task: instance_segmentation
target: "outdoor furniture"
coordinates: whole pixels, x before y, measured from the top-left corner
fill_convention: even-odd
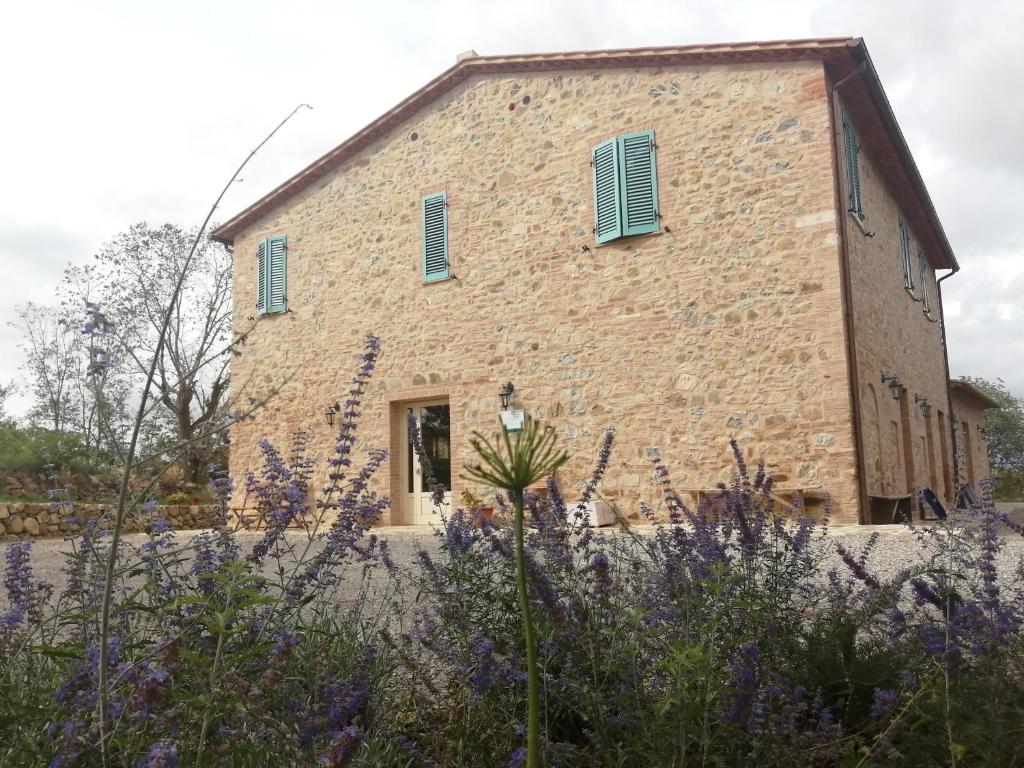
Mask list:
[[[912,517],[910,503],[913,498],[911,494],[885,495],[874,495],[870,495],[871,515],[870,523],[877,524],[876,517],[885,517],[889,524],[909,521]],[[876,516],[876,510],[882,513]]]
[[[976,488],[971,484],[965,484],[960,486],[958,492],[955,506],[959,509],[973,509],[978,507],[980,502],[978,497]]]

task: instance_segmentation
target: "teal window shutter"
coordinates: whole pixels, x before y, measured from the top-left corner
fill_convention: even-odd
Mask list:
[[[654,134],[651,130],[618,136],[620,183],[620,196],[622,200],[622,234],[626,236],[656,232],[659,228],[658,198]]]
[[[593,149],[592,156],[595,216],[595,238],[597,243],[603,243],[621,237],[623,233],[621,206],[620,164],[619,160],[620,148],[618,139],[613,138],[601,143]]]
[[[449,278],[448,241],[448,221],[446,195],[445,192],[425,196],[422,200],[423,254],[423,278],[426,283]]]
[[[267,306],[267,313],[280,313],[286,311],[287,307],[287,239],[283,236],[268,238],[268,249]]]
[[[267,264],[268,240],[264,239],[259,242],[257,252],[257,314],[260,315],[266,313],[266,278]]]
[[[907,290],[913,291],[915,286],[912,266],[911,247],[911,237],[909,229],[901,215],[899,218],[899,232],[900,238],[901,260],[905,286]]]
[[[918,250],[918,261],[921,299],[923,303],[923,309],[926,313],[930,311],[930,302],[928,276],[928,264],[925,256],[923,252]]]
[[[848,184],[849,211],[862,220],[864,217],[861,193],[860,170],[859,158],[860,146],[855,132],[844,113],[842,123],[844,138],[844,146]]]
[[[287,238],[283,235],[260,240],[257,251],[258,272],[257,289],[257,314],[281,313],[287,311]]]

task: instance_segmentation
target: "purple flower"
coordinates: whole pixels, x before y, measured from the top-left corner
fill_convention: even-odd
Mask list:
[[[178,768],[178,746],[168,738],[163,738],[150,745],[150,749],[145,753],[145,757],[135,764],[137,768]]]
[[[877,590],[881,588],[881,584],[875,575],[869,572],[865,565],[867,547],[865,553],[859,559],[854,557],[843,545],[836,543],[835,547],[841,558],[856,578],[872,589]]]
[[[874,691],[874,700],[870,712],[870,716],[876,720],[880,720],[891,712],[899,702],[900,696],[896,691],[889,689],[876,688]]]

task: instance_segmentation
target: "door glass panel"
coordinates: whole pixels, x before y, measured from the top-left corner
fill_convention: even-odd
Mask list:
[[[414,483],[415,451],[412,445],[411,440],[407,440],[408,445],[406,450],[407,456],[407,493],[414,493]],[[407,412],[409,416],[413,415],[413,409],[409,408]]]
[[[421,410],[421,436],[424,449],[431,463],[435,480],[444,486],[446,491],[451,491],[450,418],[450,407],[446,404],[425,406]]]

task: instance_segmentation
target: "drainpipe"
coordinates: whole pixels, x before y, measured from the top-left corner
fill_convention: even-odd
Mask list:
[[[936,280],[937,296],[939,305],[942,342],[946,380],[947,410],[947,428],[950,434],[950,448],[953,464],[953,491],[954,499],[947,499],[947,503],[952,503],[955,508],[957,493],[956,489],[960,476],[955,429],[952,424],[955,417],[953,411],[951,391],[949,386],[950,376],[944,309],[942,299],[942,288],[941,283],[958,272],[960,268],[954,261],[954,266],[951,272]]]
[[[864,446],[854,325],[852,311],[852,283],[849,264],[847,213],[839,167],[840,139],[838,133],[840,129],[836,118],[839,113],[838,89],[849,80],[866,72],[866,62],[862,62],[858,68],[841,79],[828,90],[830,111],[829,116],[832,145],[832,167],[836,209],[839,215],[841,242],[839,252],[839,263],[842,280],[842,298],[848,375],[849,379],[852,416],[852,427],[855,451],[855,471],[859,500],[859,523],[864,524],[870,522],[866,474],[864,464]]]

